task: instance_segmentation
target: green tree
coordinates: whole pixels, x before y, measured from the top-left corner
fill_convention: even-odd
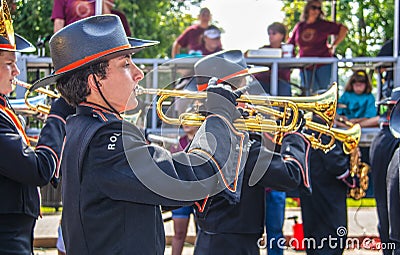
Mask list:
[[[193,0],[189,1],[175,0],[133,0],[129,1],[117,0],[116,2],[117,8],[125,13],[132,31],[133,37],[160,41],[160,44],[147,50],[138,53],[136,57],[162,58],[170,55],[172,43],[180,33],[197,18],[184,13],[190,6],[194,4],[198,5],[202,0]],[[51,35],[53,32],[53,25],[50,19],[53,4],[53,0],[16,0],[15,4],[15,8],[11,8],[14,22],[14,30],[25,37],[33,43],[37,41],[40,36]],[[49,50],[45,53],[49,56]]]
[[[358,56],[376,56],[377,52],[382,44],[388,39],[393,37],[394,17],[394,0],[342,0],[336,2],[336,21],[342,23],[348,27],[349,31],[347,37],[339,46],[335,52],[339,55],[344,56],[347,49],[351,49],[353,57]],[[283,10],[285,14],[285,23],[291,31],[294,26],[299,20],[305,4],[305,0],[283,0]],[[327,0],[323,5],[323,10],[326,15],[328,20],[332,20],[331,16],[332,6]]]

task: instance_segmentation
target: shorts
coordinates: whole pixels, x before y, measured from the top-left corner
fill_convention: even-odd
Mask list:
[[[172,218],[190,218],[190,214],[193,213],[194,213],[193,207],[189,206],[184,206],[186,207],[177,208],[179,209],[172,210]]]

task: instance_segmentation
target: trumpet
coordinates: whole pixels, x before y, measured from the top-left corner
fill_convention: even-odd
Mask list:
[[[287,97],[271,96],[249,95],[241,95],[236,101],[239,103],[243,103],[249,106],[250,112],[249,117],[235,120],[233,124],[239,130],[274,133],[276,142],[280,143],[284,133],[298,129],[297,122],[299,115],[299,110],[309,111],[314,113],[321,117],[327,124],[318,126],[309,123],[309,129],[316,128],[318,132],[327,134],[332,137],[331,141],[327,144],[322,144],[321,139],[308,137],[313,147],[327,151],[332,148],[334,141],[334,135],[329,130],[333,124],[336,112],[337,94],[337,84],[333,83],[329,90],[320,95],[308,97]],[[177,125],[200,126],[207,117],[199,113],[183,113],[177,118],[170,117],[165,114],[162,107],[164,101],[171,97],[185,98],[202,100],[207,98],[206,92],[174,90],[158,89],[146,89],[139,86],[136,90],[136,95],[157,95],[159,98],[156,104],[156,110],[159,117],[162,121],[168,124]],[[271,118],[265,118],[266,115],[271,116]],[[281,124],[277,124],[278,119]]]
[[[330,148],[334,145],[335,138],[343,143],[343,149],[344,153],[349,154],[353,152],[358,146],[361,136],[361,127],[358,123],[346,130],[337,128],[329,128],[325,125],[314,122],[310,120],[306,120],[305,128],[327,134],[331,138],[330,142],[324,147]],[[303,134],[313,143],[317,142],[319,141],[313,141],[316,137],[307,134]]]
[[[49,105],[41,104],[34,105],[30,103],[28,99],[31,92],[29,89],[33,86],[32,85],[14,78],[13,83],[13,85],[18,85],[27,89],[27,90],[24,97],[25,103],[28,107],[30,109],[36,112],[42,113],[43,114],[48,115],[50,111],[50,107]],[[61,94],[58,94],[48,89],[43,88],[39,88],[35,90],[35,91],[41,94],[43,94],[51,98],[59,98]]]

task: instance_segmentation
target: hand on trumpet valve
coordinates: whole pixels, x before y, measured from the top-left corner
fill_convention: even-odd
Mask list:
[[[214,114],[221,115],[227,118],[232,121],[242,116],[241,114],[236,108],[237,103],[236,100],[239,97],[234,92],[229,85],[222,84],[218,84],[218,79],[214,77],[209,80],[207,90],[207,94],[206,107],[208,114]]]
[[[304,116],[304,112],[303,110],[299,110],[298,113],[298,117],[297,121],[296,126],[297,127],[296,132],[300,132],[300,134],[303,130],[306,123],[306,120]]]

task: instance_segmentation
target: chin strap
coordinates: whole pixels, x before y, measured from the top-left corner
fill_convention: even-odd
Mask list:
[[[93,71],[92,74],[97,88],[101,96],[104,101],[108,106],[111,110],[112,111],[118,115],[119,117],[120,115],[120,113],[107,101],[100,88],[100,85],[96,78],[95,74],[94,73]]]

